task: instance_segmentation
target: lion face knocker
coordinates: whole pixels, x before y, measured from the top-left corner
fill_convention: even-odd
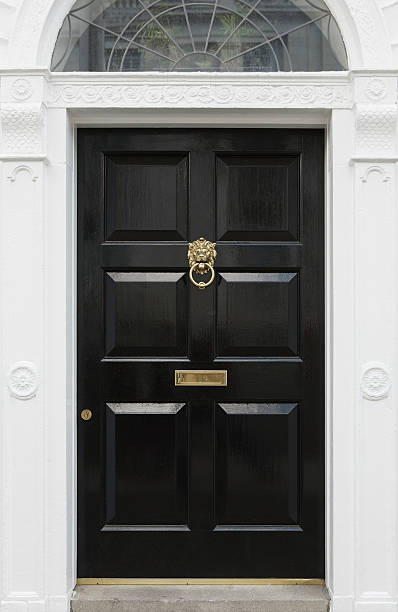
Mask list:
[[[195,270],[198,274],[203,274],[207,272],[209,268],[204,264],[208,264],[213,267],[216,256],[216,252],[215,248],[216,244],[209,241],[202,237],[201,238],[191,243],[189,243],[188,256],[189,263],[191,267],[195,264],[199,264]]]
[[[211,284],[214,279],[215,274],[213,268],[215,259],[217,254],[215,249],[216,243],[213,243],[202,237],[189,244],[188,257],[190,268],[190,278],[194,285],[196,285],[200,289],[204,289]],[[193,272],[202,275],[208,272],[211,272],[211,278],[208,283],[200,282],[196,282],[193,278]]]

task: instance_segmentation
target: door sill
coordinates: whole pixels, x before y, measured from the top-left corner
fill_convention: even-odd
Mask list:
[[[142,585],[83,585],[77,586],[71,601],[71,612],[282,612],[328,612],[330,603],[327,590],[323,584],[260,584],[256,583],[236,584],[188,584],[186,580],[184,584]]]

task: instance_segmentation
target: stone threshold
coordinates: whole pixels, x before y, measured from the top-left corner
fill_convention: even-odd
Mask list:
[[[81,585],[76,587],[71,602],[71,612],[329,612],[329,599],[326,587],[319,585],[221,585],[213,586],[199,585],[139,586]]]

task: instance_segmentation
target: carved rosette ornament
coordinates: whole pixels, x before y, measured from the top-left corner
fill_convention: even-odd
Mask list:
[[[16,398],[22,400],[30,399],[36,395],[38,386],[38,379],[36,366],[32,362],[23,361],[13,364],[8,373],[8,385],[11,395]]]
[[[387,93],[387,89],[385,83],[382,79],[378,78],[373,78],[368,81],[366,88],[366,94],[367,98],[373,101],[379,101],[385,98]]]
[[[364,366],[362,375],[361,388],[363,397],[369,400],[380,400],[386,398],[389,394],[391,386],[391,379],[390,374],[385,364],[379,363],[369,363]]]
[[[31,83],[28,79],[22,78],[17,78],[13,83],[11,88],[11,92],[14,99],[19,101],[23,101],[28,99],[32,96],[33,92],[33,88]]]

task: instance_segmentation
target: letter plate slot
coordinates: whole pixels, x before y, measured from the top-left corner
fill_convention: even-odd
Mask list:
[[[175,370],[175,386],[227,386],[227,370]]]

